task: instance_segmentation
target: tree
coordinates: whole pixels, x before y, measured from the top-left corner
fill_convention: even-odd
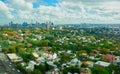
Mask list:
[[[18,51],[19,54],[25,53],[25,49],[23,48],[19,48]]]
[[[6,53],[10,51],[9,50],[8,48],[2,48],[2,51]]]
[[[30,53],[22,53],[20,54],[23,59],[25,62],[29,62],[29,60],[33,60],[34,58],[34,56]]]
[[[33,69],[35,70],[31,73],[34,74],[41,74],[43,73],[39,70],[37,69]]]
[[[9,52],[12,53],[16,53],[16,49],[15,46],[9,46]]]
[[[32,48],[28,48],[25,50],[29,53],[32,53],[34,49]]]
[[[108,74],[110,73],[106,70],[108,69],[103,68],[95,67],[91,69],[92,73],[93,74]]]
[[[56,66],[58,67],[62,66],[61,65],[59,62],[55,61],[54,64],[58,65]]]
[[[72,73],[72,74],[76,73],[80,74],[80,69],[79,68],[74,66],[72,66],[64,68],[62,72],[64,73],[62,74],[68,74],[68,72]]]
[[[17,43],[17,48],[24,47],[24,44],[22,43]]]
[[[22,73],[27,74],[27,72],[25,68],[26,67],[23,67],[20,63],[16,63],[16,66]]]
[[[6,40],[4,40],[1,45],[3,47],[8,47],[9,46],[9,42]]]
[[[46,69],[45,65],[41,64],[37,65],[35,65],[35,69],[36,69],[42,72],[42,74],[45,74],[46,70]]]
[[[68,74],[68,72],[66,68],[64,69],[63,69],[62,73],[64,74]]]
[[[60,62],[63,63],[70,61],[72,58],[69,54],[65,54],[63,52],[60,56],[61,59]]]
[[[77,67],[72,66],[68,68],[67,67],[67,71],[68,71],[73,74],[76,73],[80,73],[80,69]]]
[[[116,52],[113,53],[117,56],[120,56],[120,51]]]
[[[78,57],[79,56],[83,53],[86,53],[87,55],[87,51],[85,50],[79,50],[77,53]]]
[[[120,74],[120,67],[113,64],[112,64],[107,68],[109,72],[109,74],[112,74],[110,73],[114,72],[114,74]]]
[[[48,46],[48,44],[49,40],[43,40],[41,41],[42,45],[43,46]]]
[[[102,55],[103,54],[106,54],[110,51],[108,49],[104,48],[102,49],[101,50]]]
[[[88,65],[84,63],[80,66],[83,68],[89,67],[88,66]]]

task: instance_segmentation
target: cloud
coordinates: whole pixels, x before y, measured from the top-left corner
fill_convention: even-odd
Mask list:
[[[8,4],[10,8],[11,7],[18,10],[32,10],[33,8],[32,2],[31,1],[23,0],[8,0]],[[33,1],[34,0],[32,0],[32,1]]]
[[[14,20],[18,22],[22,22],[24,21],[31,22],[31,20],[38,21],[38,22],[53,21],[55,23],[87,23],[120,23],[120,1],[118,0],[96,0],[98,1],[92,0],[62,0],[57,3],[56,4],[55,6],[51,5],[47,6],[49,5],[43,4],[39,5],[39,7],[35,8],[33,8],[33,4],[34,2],[38,2],[38,0],[8,0],[8,2],[4,3],[1,0],[0,3],[0,11],[4,13],[4,15],[7,15],[7,17],[14,17]],[[0,14],[1,16],[1,12]],[[4,18],[3,16],[2,18]]]
[[[31,2],[31,3],[39,1],[37,0],[24,0],[27,2]]]
[[[14,17],[11,13],[10,10],[12,9],[10,8],[1,1],[0,2],[0,18],[4,18],[11,19]]]

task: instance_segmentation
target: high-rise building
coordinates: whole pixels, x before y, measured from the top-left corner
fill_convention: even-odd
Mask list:
[[[48,30],[50,27],[49,23],[46,23],[46,29]]]

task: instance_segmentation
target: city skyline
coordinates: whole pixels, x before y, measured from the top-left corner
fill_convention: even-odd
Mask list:
[[[43,22],[50,21],[54,22],[56,24],[70,24],[87,23],[110,24],[119,24],[120,22],[120,0],[96,0],[98,1],[94,0],[0,0],[0,25],[7,24],[11,21],[14,21],[16,23],[21,23],[25,21],[29,23],[31,22],[35,22],[37,21],[41,23]]]

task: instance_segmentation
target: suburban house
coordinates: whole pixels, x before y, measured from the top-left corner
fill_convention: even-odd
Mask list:
[[[88,67],[93,67],[94,63],[95,62],[90,61],[87,61],[84,63],[88,65]]]
[[[116,65],[120,66],[120,56],[116,56],[114,62],[112,62]]]
[[[82,63],[81,64],[81,60],[80,62],[77,58],[72,59],[69,63],[70,65],[75,66],[79,66],[80,67]]]
[[[11,61],[12,62],[19,62],[23,61],[23,59],[15,54],[16,53],[10,53],[12,54],[8,53],[10,54],[6,54]]]
[[[45,58],[47,58],[49,60],[53,60],[57,58],[57,54],[56,53],[48,52],[43,52],[42,56]]]
[[[35,61],[31,61],[27,64],[29,65],[25,68],[28,70],[33,71],[34,69],[34,65],[36,65],[36,62]]]
[[[35,53],[32,53],[34,57],[35,62],[39,57],[39,55],[38,54],[34,52]]]
[[[111,64],[110,63],[101,61],[98,61],[93,65],[98,66],[107,67]]]
[[[81,68],[80,73],[81,74],[92,74],[90,69],[88,68]]]
[[[111,63],[115,60],[115,56],[110,54],[107,54],[102,57],[102,58],[107,61]]]

